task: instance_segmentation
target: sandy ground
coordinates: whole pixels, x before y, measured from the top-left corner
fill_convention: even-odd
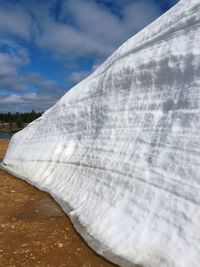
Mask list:
[[[31,267],[50,267],[54,266],[65,267],[108,267],[115,266],[93,252],[75,231],[69,220],[59,207],[47,193],[42,192],[22,181],[0,170],[0,267],[18,267],[22,266]],[[7,149],[8,141],[4,140],[0,140],[0,159],[1,161]]]

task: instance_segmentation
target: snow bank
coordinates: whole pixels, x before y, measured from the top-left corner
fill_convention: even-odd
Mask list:
[[[122,45],[112,56],[89,77],[68,92],[50,109],[45,112],[43,116],[27,126],[24,130],[14,135],[2,164],[3,168],[52,195],[70,217],[77,229],[96,251],[122,266],[132,266],[136,264],[147,267],[200,267],[200,97],[200,0],[182,0],[173,8],[145,29]]]

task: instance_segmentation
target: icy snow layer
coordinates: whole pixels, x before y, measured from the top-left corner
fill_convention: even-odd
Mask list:
[[[8,171],[49,193],[56,199],[71,218],[78,230],[96,251],[123,266],[138,264],[147,267],[200,267],[200,261],[200,4],[199,0],[183,0],[167,13],[124,44],[93,74],[64,95],[57,103],[42,116],[13,137],[2,165]]]

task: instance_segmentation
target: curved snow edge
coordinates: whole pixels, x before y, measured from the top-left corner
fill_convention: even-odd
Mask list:
[[[59,205],[64,212],[68,217],[72,223],[75,229],[81,236],[84,240],[96,253],[100,255],[107,260],[124,267],[145,267],[137,264],[134,264],[121,257],[114,254],[103,244],[97,240],[87,232],[87,228],[82,225],[77,215],[73,213],[74,209],[71,208],[68,202],[64,201],[57,196],[49,190],[47,190],[43,187],[38,184],[34,183],[30,180],[16,173],[7,168],[3,162],[4,161],[0,161],[0,169],[5,171],[13,176],[22,180],[44,192],[48,193]]]

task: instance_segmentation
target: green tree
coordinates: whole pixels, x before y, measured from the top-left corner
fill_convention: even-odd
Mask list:
[[[16,124],[19,129],[22,129],[24,127],[24,123],[21,117],[19,115],[16,120]]]
[[[13,123],[10,119],[9,121],[9,131],[12,132],[13,130]]]

